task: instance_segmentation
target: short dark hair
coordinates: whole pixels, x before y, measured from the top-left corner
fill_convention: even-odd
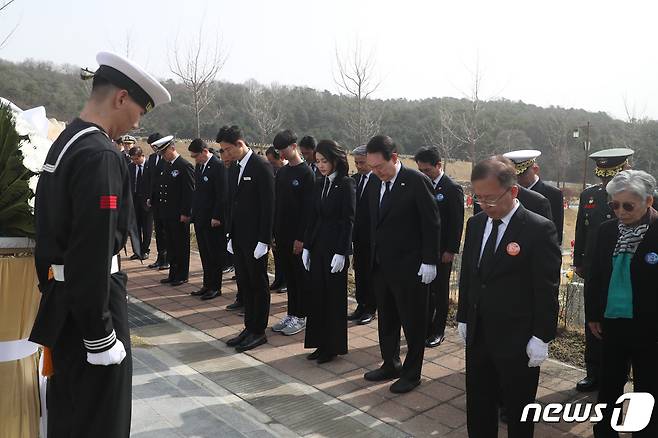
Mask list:
[[[366,153],[381,153],[383,157],[386,161],[390,161],[393,153],[397,153],[397,146],[391,137],[383,135],[378,135],[371,138],[366,147]]]
[[[339,176],[346,176],[349,171],[349,163],[348,163],[346,151],[333,140],[321,140],[317,145],[315,151],[320,154],[332,164]]]
[[[239,126],[235,125],[230,126],[226,125],[219,129],[216,139],[217,142],[224,142],[236,145],[239,139],[246,143],[245,139]]]
[[[149,145],[163,137],[159,132],[155,132],[155,133],[150,134],[147,139],[147,142]]]
[[[287,148],[289,146],[297,142],[297,137],[295,133],[290,129],[286,129],[276,134],[273,141],[273,147],[278,150]]]
[[[114,89],[118,89],[119,88],[109,82],[106,78],[97,75],[93,77],[91,92],[91,96],[98,99],[106,97],[108,93]]]
[[[301,147],[307,149],[315,150],[317,146],[315,138],[312,136],[305,136],[300,140],[299,145]]]
[[[134,146],[129,149],[128,154],[131,157],[135,156],[140,157],[138,156],[143,156],[143,151],[141,147],[139,146]]]
[[[419,149],[414,156],[414,160],[417,162],[429,163],[430,165],[435,166],[441,162],[441,157],[438,148],[435,146],[424,146]]]
[[[204,149],[208,149],[208,146],[202,139],[198,138],[194,138],[188,147],[188,151],[194,153],[199,153],[203,151]]]
[[[280,152],[274,146],[270,146],[266,151],[265,154],[268,155],[272,155],[276,160],[280,160],[281,158]]]
[[[473,169],[471,175],[471,182],[488,178],[492,176],[495,177],[503,188],[508,189],[517,183],[517,177],[515,167],[511,160],[501,155],[496,155],[483,160],[476,164]]]

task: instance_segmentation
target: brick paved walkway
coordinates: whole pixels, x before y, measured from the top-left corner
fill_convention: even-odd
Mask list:
[[[466,437],[464,354],[463,346],[454,329],[448,329],[447,338],[440,347],[426,350],[422,384],[409,394],[395,395],[388,390],[390,383],[373,384],[362,379],[364,372],[377,368],[380,364],[376,322],[369,325],[348,327],[349,353],[327,364],[319,365],[306,361],[305,356],[311,351],[303,349],[303,333],[288,337],[268,331],[268,344],[242,354],[233,353],[229,356],[242,357],[249,356],[256,361],[326,395],[326,404],[335,399],[355,408],[355,412],[363,412],[402,432],[402,436]],[[192,253],[190,283],[175,288],[158,283],[165,273],[146,269],[147,262],[124,261],[123,268],[129,275],[128,291],[131,296],[216,339],[224,340],[237,334],[243,328],[242,319],[236,312],[225,311],[224,307],[234,301],[236,288],[235,281],[225,280],[222,297],[204,302],[188,294],[201,286],[201,270],[199,256]],[[538,396],[539,403],[593,401],[574,390],[575,383],[585,375],[581,370],[550,360],[542,366]],[[552,424],[538,424],[535,437],[591,437],[591,424]],[[286,310],[286,294],[272,294],[270,326],[282,317]],[[500,436],[506,436],[505,427],[501,426]],[[254,403],[247,396],[242,398],[249,403]],[[314,436],[324,436],[318,431]]]

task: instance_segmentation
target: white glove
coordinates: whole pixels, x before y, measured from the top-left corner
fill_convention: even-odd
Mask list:
[[[458,333],[462,339],[463,342],[466,343],[467,335],[467,323],[459,322],[458,323],[458,328],[457,326],[458,332]]]
[[[308,271],[310,271],[310,266],[311,262],[310,257],[310,252],[306,249],[304,248],[302,252],[302,260],[304,268]]]
[[[228,243],[227,244],[227,250],[230,254],[234,254],[234,253],[232,245],[232,239],[229,239]]]
[[[436,277],[437,273],[436,269],[436,265],[421,264],[420,268],[417,275],[421,276],[422,283],[426,284],[430,284]]]
[[[267,244],[260,242],[259,241],[256,247],[255,247],[253,255],[255,259],[259,259],[265,255],[266,255],[269,249]]]
[[[123,344],[118,338],[113,347],[103,352],[99,353],[87,353],[87,362],[93,365],[99,365],[106,366],[111,365],[120,364],[126,356],[126,352]]]
[[[337,254],[334,254],[334,255],[331,262],[331,273],[335,273],[340,272],[342,271],[345,265],[345,256]]]
[[[542,340],[534,336],[529,340],[526,348],[526,352],[529,358],[528,367],[536,367],[540,366],[542,362],[546,360],[548,356],[548,343],[543,342]]]

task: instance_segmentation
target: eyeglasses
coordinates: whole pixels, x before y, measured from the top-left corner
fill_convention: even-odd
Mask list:
[[[626,211],[631,212],[637,207],[633,204],[628,202],[621,203],[617,201],[610,201],[612,202],[608,202],[608,206],[614,211],[616,211],[622,208]]]
[[[508,187],[502,194],[495,199],[491,201],[485,200],[486,199],[481,199],[476,196],[474,196],[474,202],[480,206],[495,207],[500,199],[509,191],[511,190],[511,187]]]

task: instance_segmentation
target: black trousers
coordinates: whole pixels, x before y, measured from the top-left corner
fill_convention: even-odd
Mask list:
[[[123,343],[127,355],[119,365],[104,366],[92,365],[87,362],[87,354],[82,342],[83,336],[73,319],[69,316],[53,348],[54,375],[48,380],[47,396],[48,420],[48,436],[52,438],[85,438],[89,437],[126,438],[130,436],[131,412],[132,362],[125,287],[127,278],[123,272],[111,275],[109,308],[112,315],[112,320],[117,337]]]
[[[144,209],[142,200],[138,198],[133,198],[136,220],[138,236],[139,236],[142,255],[150,252],[150,246],[153,230],[153,215],[151,211]]]
[[[610,424],[613,409],[616,401],[624,392],[624,386],[627,382],[629,363],[633,368],[633,383],[635,392],[647,392],[653,395],[654,399],[658,399],[658,345],[655,338],[655,331],[652,333],[637,326],[635,321],[627,319],[604,319],[603,324],[603,348],[601,377],[598,403],[607,403],[607,408],[603,410],[603,420],[594,425],[594,434],[596,438],[619,437],[618,432],[614,431]],[[658,408],[654,406],[650,424],[643,430],[632,434],[633,438],[658,437]]]
[[[256,245],[242,244],[234,239],[232,243],[234,252],[233,260],[235,268],[237,284],[241,300],[244,305],[245,314],[244,319],[245,328],[250,332],[254,334],[263,334],[268,323],[270,303],[269,281],[267,274],[267,268],[268,256],[267,254],[259,259],[254,259],[253,253]]]
[[[602,341],[595,337],[592,333],[587,323],[585,323],[585,359],[587,376],[595,378],[600,380],[601,376],[603,348]]]
[[[485,438],[496,438],[498,434],[498,410],[501,399],[506,408],[508,417],[508,438],[532,438],[534,431],[533,421],[520,422],[523,409],[527,404],[535,401],[540,371],[539,367],[528,367],[528,356],[524,349],[514,352],[501,352],[499,346],[501,339],[493,339],[487,343],[486,335],[482,329],[482,324],[477,324],[477,331],[475,343],[466,347],[466,383],[467,405],[467,428],[470,437]]]
[[[162,257],[162,262],[166,261],[167,245],[167,239],[164,220],[158,216],[157,207],[154,208],[152,208],[154,221],[154,225],[156,245],[158,256],[159,258]]]
[[[170,266],[169,273],[169,277],[172,281],[187,280],[189,276],[190,242],[190,227],[189,223],[183,223],[178,220],[167,219],[165,222],[165,231],[168,238],[168,245],[167,256]]]
[[[421,283],[419,278],[408,278],[406,282],[397,277],[395,281],[389,281],[383,268],[375,264],[373,275],[379,321],[378,328],[380,347],[384,367],[400,368],[400,328],[402,328],[407,342],[407,355],[401,369],[401,378],[412,383],[420,379],[425,347],[427,320],[427,311],[429,286]]]
[[[355,242],[354,245],[354,260],[355,282],[355,297],[359,308],[365,312],[371,314],[375,313],[377,306],[376,298],[374,290],[370,246]]]
[[[274,259],[275,277],[273,281],[273,284],[287,285],[287,279],[286,275],[285,270],[282,265],[281,251],[279,239],[277,238],[273,246],[272,251]]]
[[[200,218],[195,221],[194,225],[203,271],[203,286],[210,290],[216,290],[221,291],[222,277],[222,271],[225,263],[224,258],[226,243],[226,238],[223,226],[215,227],[210,226],[211,218]]]
[[[452,269],[452,263],[440,263],[437,267],[437,277],[431,284],[429,301],[428,332],[428,337],[440,335],[444,334],[449,307],[450,277]]]
[[[288,313],[289,315],[302,318],[307,316],[306,301],[308,279],[307,278],[307,272],[303,266],[301,254],[297,255],[293,254],[293,246],[294,240],[284,240],[281,237],[277,243],[280,266],[275,269],[281,269],[287,285]]]

